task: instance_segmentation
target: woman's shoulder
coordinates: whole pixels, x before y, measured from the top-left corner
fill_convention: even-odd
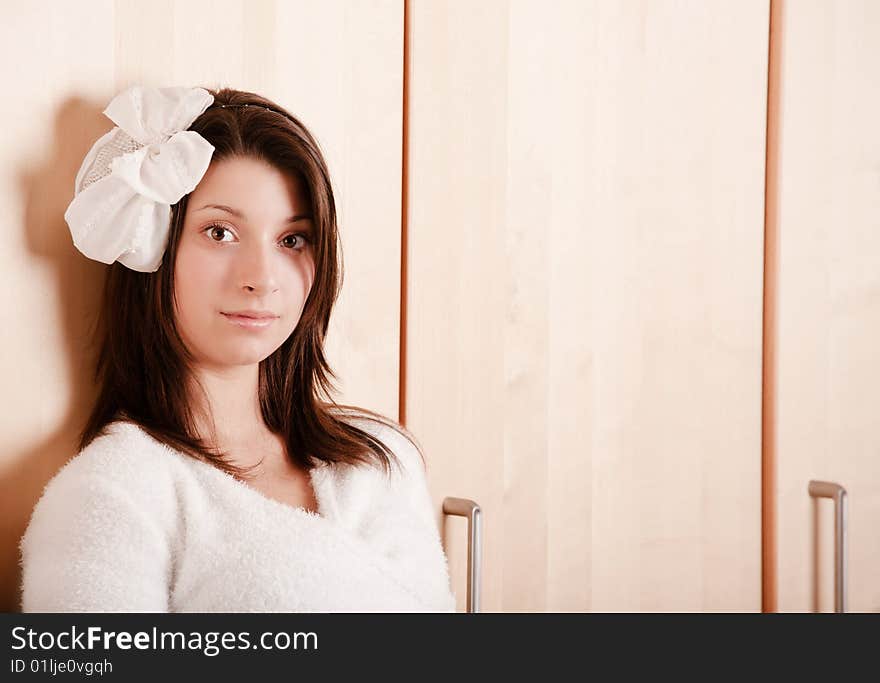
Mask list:
[[[154,510],[173,494],[173,486],[169,486],[172,475],[172,459],[137,425],[127,422],[115,422],[107,426],[104,431],[64,464],[47,482],[34,510],[44,507],[61,508],[87,505],[88,501],[106,495],[125,500],[136,506]]]
[[[422,456],[422,450],[415,436],[401,424],[383,415],[365,409],[348,406],[335,408],[334,412],[339,418],[347,423],[360,429],[382,443],[395,457],[402,471],[392,465],[392,471],[400,475],[412,474],[414,469],[424,474],[425,468],[425,462]]]
[[[160,476],[169,467],[170,459],[165,448],[134,423],[125,421],[117,421],[106,426],[103,431],[78,453],[68,460],[55,476],[69,478],[99,476],[118,483],[130,485],[143,481],[146,475]]]
[[[167,466],[135,427],[113,424],[61,467],[45,486],[31,513],[27,526],[19,542],[20,560],[22,568],[22,611],[101,611],[108,603],[149,605],[149,611],[162,611],[165,603],[164,578],[168,571],[176,530],[175,487],[168,485]]]

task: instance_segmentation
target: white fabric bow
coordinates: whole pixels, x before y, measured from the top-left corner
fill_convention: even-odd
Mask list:
[[[159,268],[167,243],[170,224],[171,205],[193,190],[206,172],[215,148],[197,132],[185,130],[213,103],[213,95],[201,88],[153,88],[134,86],[115,96],[104,112],[117,126],[96,141],[84,160],[75,180],[75,197],[64,214],[75,245],[86,257],[108,264],[117,261],[136,271],[153,272]]]

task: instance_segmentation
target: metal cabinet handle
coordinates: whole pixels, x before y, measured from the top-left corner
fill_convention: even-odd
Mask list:
[[[466,517],[468,521],[468,564],[467,587],[467,612],[480,612],[481,546],[481,510],[478,504],[472,500],[452,497],[446,497],[443,502],[443,514]]]
[[[808,488],[811,498],[828,498],[833,499],[835,507],[835,612],[840,613],[846,612],[847,595],[846,547],[846,511],[847,493],[845,489],[837,483],[811,480]]]

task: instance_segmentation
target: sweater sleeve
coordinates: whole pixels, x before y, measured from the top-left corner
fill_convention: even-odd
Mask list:
[[[419,452],[411,441],[389,426],[382,433],[382,439],[396,455],[402,467],[400,473],[395,469],[388,484],[385,499],[378,507],[376,523],[377,534],[375,539],[381,550],[397,569],[402,580],[417,587],[429,612],[455,612],[457,599],[451,589],[447,559],[443,549],[427,480],[425,466]]]
[[[48,484],[34,509],[27,529],[20,543],[22,574],[22,612],[167,612],[171,563],[168,546],[158,528],[120,484],[99,474],[71,467],[69,462]]]

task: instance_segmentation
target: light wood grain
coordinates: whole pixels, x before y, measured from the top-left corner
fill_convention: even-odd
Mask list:
[[[412,3],[407,354],[407,423],[420,436],[433,462],[434,495],[472,498],[483,506],[485,526],[483,604],[486,611],[756,610],[760,608],[761,309],[768,2],[742,3],[605,3],[562,2]],[[450,521],[445,535],[460,605],[464,606],[465,535],[460,524]]]
[[[778,400],[777,409],[779,610],[786,611],[833,611],[833,507],[828,500],[814,506],[806,491],[810,479],[830,480],[844,486],[849,494],[849,610],[880,611],[880,542],[876,531],[880,522],[880,424],[876,412],[880,399],[880,365],[877,352],[880,335],[880,207],[880,91],[877,86],[877,66],[880,61],[880,5],[866,0],[841,3],[781,2],[783,40],[779,166]]]

